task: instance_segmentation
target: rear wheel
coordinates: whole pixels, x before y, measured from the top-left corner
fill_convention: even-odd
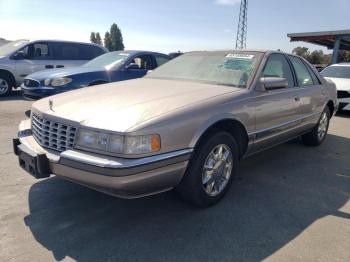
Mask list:
[[[330,111],[328,106],[327,106],[322,113],[317,125],[314,127],[312,131],[302,136],[302,140],[304,144],[311,146],[317,146],[319,145],[325,140],[328,130],[330,118]]]
[[[9,74],[1,72],[0,73],[0,97],[6,96],[10,94],[14,85],[14,84]]]
[[[230,187],[237,171],[238,157],[239,157],[237,144],[234,138],[227,132],[220,131],[208,137],[205,142],[200,144],[196,149],[183,179],[177,189],[178,192],[182,198],[191,203],[201,207],[206,207],[215,204],[220,201]]]

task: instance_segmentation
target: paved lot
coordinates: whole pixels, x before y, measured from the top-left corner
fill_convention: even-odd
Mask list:
[[[30,108],[30,102],[24,101],[17,95],[0,101],[0,261],[7,261],[142,261],[260,261],[264,259],[270,261],[350,261],[350,114],[334,117],[330,129],[330,134],[324,144],[318,148],[307,148],[297,141],[293,141],[243,161],[240,170],[242,177],[231,189],[226,198],[216,206],[205,210],[192,207],[179,201],[173,192],[138,200],[120,200],[53,177],[45,180],[35,180],[18,167],[16,158],[12,153],[11,138],[15,135],[19,121],[24,118],[24,112]]]

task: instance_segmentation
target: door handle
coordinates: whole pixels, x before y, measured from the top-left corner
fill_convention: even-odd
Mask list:
[[[294,98],[296,102],[299,102],[301,100],[300,97],[296,97]]]
[[[56,65],[56,68],[63,68],[65,66],[63,65]]]
[[[45,65],[45,68],[50,69],[55,67],[52,65]]]

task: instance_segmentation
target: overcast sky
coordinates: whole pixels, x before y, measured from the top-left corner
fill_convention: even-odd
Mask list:
[[[167,52],[180,50],[185,51],[203,49],[212,49],[233,48],[235,44],[240,0],[141,0],[62,0],[56,1],[46,0],[0,0],[0,37],[12,40],[17,39],[61,39],[82,41],[89,42],[90,31],[99,31],[103,35],[113,22],[117,23],[121,29],[124,37],[124,42],[127,49],[140,49]],[[301,43],[290,43],[286,33],[332,30],[350,29],[350,0],[249,0],[248,13],[248,30],[247,47],[262,49],[280,49],[289,52],[297,45],[307,46],[314,50],[320,47]]]

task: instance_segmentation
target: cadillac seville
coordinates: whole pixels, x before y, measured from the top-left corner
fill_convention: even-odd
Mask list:
[[[338,107],[336,87],[321,76],[314,67],[302,58],[280,52],[270,51],[227,50],[189,52],[161,66],[143,78],[134,80],[89,87],[60,94],[39,100],[32,105],[30,119],[20,122],[18,136],[13,140],[14,150],[19,160],[19,165],[36,178],[44,178],[54,175],[108,194],[124,198],[141,197],[173,189],[183,198],[193,204],[204,207],[217,203],[229,189],[237,173],[237,167],[240,159],[300,136],[305,145],[318,146],[325,140],[330,120]]]

